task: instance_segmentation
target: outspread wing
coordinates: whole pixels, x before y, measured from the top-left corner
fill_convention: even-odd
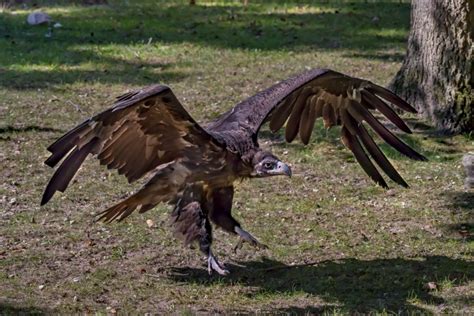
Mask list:
[[[375,182],[384,187],[388,186],[371,160],[376,162],[383,171],[393,180],[403,186],[407,184],[388,160],[376,144],[368,132],[364,123],[371,127],[384,141],[401,153],[412,159],[419,160],[426,160],[426,158],[411,148],[390,131],[373,115],[371,111],[378,111],[404,132],[411,133],[410,129],[392,108],[389,103],[405,111],[416,113],[416,109],[388,90],[369,81],[351,77],[331,70],[323,69],[314,69],[279,83],[242,102],[213,122],[212,129],[216,131],[230,129],[238,129],[245,130],[249,136],[255,139],[262,125],[266,122],[270,122],[270,128],[274,133],[286,124],[285,137],[288,142],[293,141],[298,134],[304,144],[308,143],[317,117],[322,117],[325,127],[329,128],[335,125],[342,125],[341,136],[343,142],[353,153],[355,157],[365,171]]]
[[[113,107],[85,121],[54,142],[48,149],[52,154],[45,162],[49,166],[53,167],[63,160],[46,187],[41,204],[47,203],[57,190],[63,192],[89,153],[96,154],[102,165],[106,165],[110,169],[117,169],[119,173],[125,175],[129,182],[133,182],[158,166],[186,156],[192,159],[193,155],[199,155],[201,148],[209,148],[209,144],[218,149],[220,145],[190,116],[167,86],[159,85],[154,85],[138,91],[131,92],[119,97]]]

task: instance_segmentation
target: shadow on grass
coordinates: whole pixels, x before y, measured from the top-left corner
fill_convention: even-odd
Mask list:
[[[464,213],[463,219],[458,220],[461,222],[454,224],[450,224],[442,225],[443,228],[453,233],[462,238],[465,242],[470,242],[474,241],[474,192],[448,191],[441,196],[445,199],[445,206],[447,207],[455,213]]]
[[[125,45],[129,47],[148,47],[152,50],[167,44],[190,43],[227,49],[290,50],[332,50],[345,49],[369,51],[405,46],[405,35],[409,19],[409,4],[405,3],[355,3],[288,5],[283,2],[252,3],[247,7],[235,4],[208,6],[192,6],[182,3],[136,1],[133,5],[81,7],[75,6],[65,6],[62,10],[53,14],[53,19],[60,21],[63,27],[54,31],[51,38],[45,38],[46,28],[29,26],[25,23],[26,13],[16,14],[4,14],[0,16],[0,85],[15,89],[46,87],[51,84],[71,83],[79,81],[121,82],[139,84],[173,81],[184,75],[167,70],[167,65],[158,65],[136,56],[136,62],[128,62],[115,57],[121,53],[111,51],[111,45]],[[90,62],[101,64],[104,69],[82,70],[63,69],[60,65],[77,65]],[[378,25],[371,22],[375,12],[379,19]],[[289,8],[300,12],[288,13]],[[16,67],[27,65],[33,67]]]
[[[32,125],[19,127],[9,125],[7,126],[0,127],[0,137],[2,133],[3,134],[18,133],[33,132],[57,132],[64,133],[64,131],[60,129],[48,127],[44,127],[36,125]]]
[[[222,278],[208,275],[206,269],[180,268],[174,268],[169,273],[169,278],[177,282],[194,283],[202,285],[211,285],[215,283],[233,284],[237,283],[256,289],[252,296],[265,295],[291,294],[304,293],[320,297],[330,304],[339,304],[342,308],[355,312],[383,311],[388,310],[398,312],[425,312],[421,308],[414,306],[411,302],[416,301],[421,303],[438,305],[443,304],[444,300],[432,292],[428,291],[425,287],[428,282],[437,282],[449,280],[456,285],[462,285],[474,279],[474,273],[471,262],[440,256],[431,256],[419,259],[379,259],[366,261],[354,259],[348,259],[327,262],[317,265],[304,265],[288,266],[275,260],[265,259],[261,261],[239,262],[235,265],[229,265],[231,272],[230,276]],[[312,312],[311,306],[306,307],[294,306],[281,312]]]
[[[52,311],[32,306],[16,306],[16,304],[7,303],[3,302],[0,302],[0,315],[5,315],[3,316],[10,315],[47,315],[52,313]]]
[[[394,61],[399,62],[403,61],[405,55],[397,52],[393,52],[395,53],[361,53],[345,54],[344,57],[350,57],[366,59],[373,59],[385,61]]]
[[[474,214],[474,192],[469,192],[449,191],[442,194],[446,201],[446,206],[453,210],[457,210],[459,209],[466,210]]]
[[[188,73],[168,70],[173,65],[169,63],[154,63],[137,61],[132,62],[116,58],[106,57],[93,57],[88,53],[83,56],[78,57],[77,65],[93,61],[99,64],[93,69],[76,69],[72,70],[62,66],[68,65],[68,62],[60,61],[57,67],[36,69],[20,70],[0,69],[0,75],[4,76],[5,80],[0,79],[0,85],[9,88],[19,90],[44,88],[48,88],[56,85],[69,84],[77,82],[81,82],[85,83],[90,82],[125,83],[148,85],[158,83],[164,83],[181,79],[189,75]],[[81,55],[83,54],[77,53],[65,53],[65,55]]]

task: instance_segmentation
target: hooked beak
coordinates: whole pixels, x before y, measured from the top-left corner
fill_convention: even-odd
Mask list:
[[[290,167],[286,164],[280,161],[281,162],[278,162],[275,170],[275,174],[284,175],[291,177],[292,176],[292,172]]]

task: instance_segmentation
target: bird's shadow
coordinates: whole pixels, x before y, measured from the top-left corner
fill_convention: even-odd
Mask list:
[[[63,133],[64,131],[60,129],[56,128],[39,126],[40,125],[19,126],[21,127],[10,125],[6,125],[8,126],[1,126],[0,129],[0,134],[24,133],[29,132],[59,132]]]
[[[441,196],[445,201],[445,206],[454,214],[457,219],[456,223],[448,223],[439,225],[449,232],[453,233],[457,236],[461,236],[466,242],[470,242],[474,241],[474,191],[445,191]]]
[[[47,315],[52,313],[54,311],[42,308],[41,308],[34,306],[16,306],[15,304],[11,304],[3,302],[0,301],[0,315]]]
[[[308,264],[288,266],[281,262],[265,258],[260,261],[238,262],[226,265],[232,271],[228,277],[208,276],[206,269],[190,268],[171,268],[167,273],[169,278],[173,281],[210,286],[216,283],[232,285],[237,284],[247,287],[252,291],[251,296],[261,293],[278,295],[280,293],[287,295],[303,293],[324,299],[328,304],[320,307],[310,306],[290,306],[278,311],[288,313],[320,313],[335,306],[354,312],[395,311],[400,313],[409,312],[421,312],[426,311],[412,303],[416,301],[425,304],[443,305],[444,300],[436,294],[436,290],[428,289],[428,283],[437,287],[441,282],[447,282],[453,285],[461,285],[473,280],[474,274],[471,263],[463,260],[440,256],[431,256],[423,258],[409,259],[402,258],[365,260],[351,259],[328,261],[314,265]]]

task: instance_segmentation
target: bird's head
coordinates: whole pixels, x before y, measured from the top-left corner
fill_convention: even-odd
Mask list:
[[[264,151],[258,151],[254,156],[252,160],[253,166],[253,171],[251,175],[254,177],[266,177],[280,175],[285,175],[291,177],[292,173],[290,167],[286,164],[281,161],[271,153]]]

